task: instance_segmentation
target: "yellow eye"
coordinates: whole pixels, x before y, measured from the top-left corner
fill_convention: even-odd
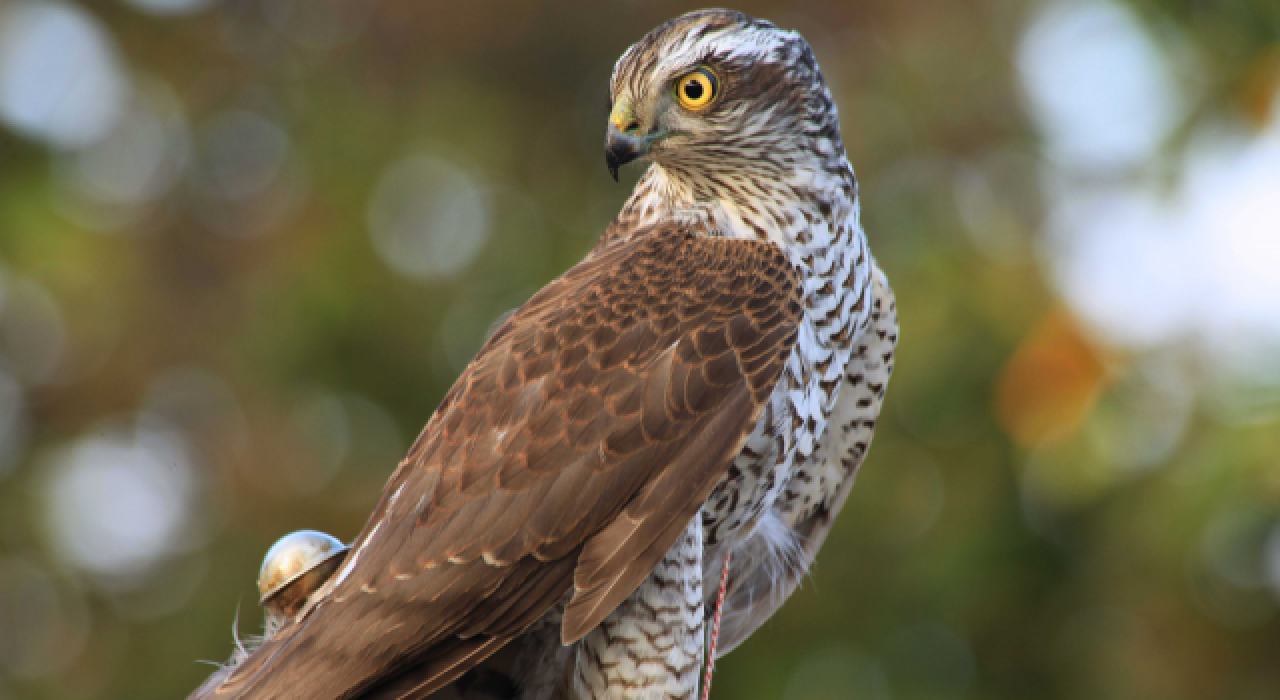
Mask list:
[[[715,75],[708,68],[700,67],[684,75],[677,80],[675,86],[677,99],[681,105],[687,109],[696,111],[707,107],[718,94],[719,82]]]

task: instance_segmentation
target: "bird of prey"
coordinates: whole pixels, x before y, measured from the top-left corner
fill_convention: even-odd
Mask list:
[[[897,325],[893,296],[860,228],[857,184],[843,146],[835,105],[809,46],[799,34],[733,11],[698,11],[661,24],[624,53],[612,73],[605,153],[610,171],[638,159],[651,163],[627,203],[583,261],[538,292],[496,330],[458,379],[390,479],[373,513],[333,576],[252,653],[216,674],[193,698],[418,698],[469,693],[458,681],[492,666],[513,682],[510,694],[526,699],[693,697],[710,614],[726,554],[730,556],[720,654],[731,650],[774,613],[802,578],[841,508],[869,446],[893,362]]]

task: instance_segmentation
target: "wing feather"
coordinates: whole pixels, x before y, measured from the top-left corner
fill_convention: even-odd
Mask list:
[[[502,325],[460,377],[393,476],[342,569],[313,599],[312,607],[260,648],[216,689],[218,697],[417,697],[454,679],[517,635],[571,590],[562,630],[563,639],[573,642],[594,627],[644,580],[701,506],[747,438],[797,339],[801,311],[797,275],[781,250],[767,243],[707,237],[677,226],[652,228],[597,252],[537,294]]]

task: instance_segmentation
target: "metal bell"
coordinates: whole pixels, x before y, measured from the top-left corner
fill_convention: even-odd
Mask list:
[[[274,614],[291,617],[300,609],[310,595],[316,591],[336,570],[344,559],[349,547],[330,535],[318,531],[302,530],[288,534],[276,542],[266,554],[258,581],[260,604]]]

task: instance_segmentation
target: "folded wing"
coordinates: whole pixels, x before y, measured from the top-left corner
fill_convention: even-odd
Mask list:
[[[767,243],[707,237],[668,225],[644,231],[601,250],[543,289],[498,329],[458,380],[389,482],[345,563],[297,621],[266,642],[220,683],[208,683],[193,697],[420,697],[446,684],[520,634],[568,591],[573,592],[561,632],[565,643],[581,639],[641,583],[700,507],[752,429],[796,342],[802,309],[796,275],[782,251]]]

